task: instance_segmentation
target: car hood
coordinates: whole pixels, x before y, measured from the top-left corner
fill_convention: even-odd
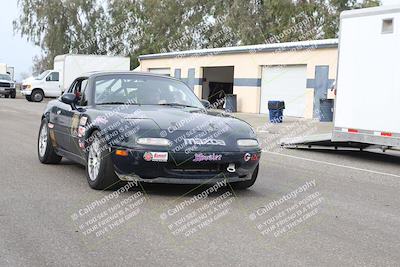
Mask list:
[[[208,139],[223,140],[226,145],[222,146],[231,148],[236,145],[236,140],[243,138],[255,138],[254,132],[249,124],[236,118],[216,112],[204,111],[188,108],[157,106],[125,106],[120,109],[113,106],[106,106],[97,106],[96,110],[102,113],[113,112],[115,116],[124,121],[133,121],[138,122],[142,132],[137,135],[151,137],[162,137],[167,138],[173,142],[174,146],[182,146],[186,139],[199,139],[203,140]],[[218,150],[224,150],[221,145]]]
[[[196,109],[176,107],[154,106],[126,106],[116,111],[115,106],[106,106],[97,106],[96,109],[106,112],[110,112],[111,111],[122,119],[129,120],[138,120],[149,119],[155,122],[160,130],[178,130],[189,131],[201,125],[208,125],[217,130],[222,127],[227,127],[240,131],[247,131],[252,128],[247,123],[236,118],[222,113],[209,111],[203,112]]]
[[[12,81],[0,79],[0,82],[5,83],[14,83]]]

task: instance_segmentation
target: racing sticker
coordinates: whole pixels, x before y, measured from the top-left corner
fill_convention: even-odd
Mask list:
[[[87,122],[88,118],[86,116],[82,116],[80,119],[80,121],[79,125],[81,126],[85,126]]]
[[[85,135],[86,129],[85,127],[81,126],[79,126],[78,131],[78,137],[83,137]]]
[[[206,155],[202,153],[196,153],[194,158],[193,161],[195,162],[212,161],[218,161],[222,160],[222,156],[221,154],[217,154],[213,153],[213,154]]]
[[[74,114],[72,118],[71,125],[71,135],[73,136],[77,136],[78,134],[78,128],[80,120],[79,116],[78,114]]]
[[[254,154],[246,153],[243,158],[244,161],[247,162],[251,160],[252,161],[254,161],[259,160],[259,156],[256,154]]]
[[[78,143],[79,141],[79,147],[82,149],[86,148],[85,147],[85,142],[83,140],[79,139]]]
[[[226,146],[226,144],[224,140],[214,139],[208,138],[204,139],[194,138],[190,138],[188,139],[184,139],[185,146],[186,145],[209,145],[222,146]]]
[[[143,156],[143,159],[146,161],[165,162],[169,161],[168,160],[168,152],[145,152]]]
[[[251,160],[254,161],[260,160],[258,159],[260,158],[258,154],[254,154],[251,156]]]

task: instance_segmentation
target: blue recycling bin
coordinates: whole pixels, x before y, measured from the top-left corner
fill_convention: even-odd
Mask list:
[[[283,110],[285,109],[285,105],[284,101],[268,101],[269,117],[270,122],[273,123],[282,123],[283,121]]]

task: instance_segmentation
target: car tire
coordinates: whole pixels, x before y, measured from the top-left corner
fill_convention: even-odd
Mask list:
[[[46,164],[56,164],[60,162],[62,158],[61,156],[57,155],[51,142],[48,126],[48,122],[47,119],[43,119],[40,128],[38,138],[37,146],[38,152],[38,156],[41,163]]]
[[[15,99],[16,97],[16,92],[12,92],[10,95],[11,98]]]
[[[252,175],[252,178],[249,180],[241,182],[238,182],[232,183],[232,187],[235,189],[242,190],[249,188],[254,185],[254,184],[256,181],[258,176],[259,166],[258,164],[254,171]]]
[[[26,95],[25,97],[27,101],[32,102],[32,99],[30,95]]]
[[[86,155],[87,155],[86,174],[89,185],[92,189],[101,190],[108,189],[112,189],[116,188],[121,181],[118,177],[115,172],[113,162],[112,164],[111,156],[107,148],[107,145],[101,136],[99,131],[94,131],[89,139],[90,141]]]
[[[9,95],[7,94],[5,94],[5,98],[9,98]]]
[[[39,102],[43,101],[44,97],[44,95],[42,91],[37,89],[38,90],[34,90],[31,94],[31,98],[33,102]]]

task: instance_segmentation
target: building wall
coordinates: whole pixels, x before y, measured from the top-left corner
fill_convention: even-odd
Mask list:
[[[295,50],[290,51],[274,52],[241,53],[233,54],[214,55],[194,57],[184,57],[145,59],[141,60],[140,71],[146,71],[150,68],[171,68],[171,76],[174,76],[176,69],[180,70],[182,80],[187,80],[190,69],[194,69],[195,77],[195,82],[193,89],[197,96],[201,97],[202,90],[200,81],[202,77],[202,67],[234,66],[234,94],[237,94],[238,108],[238,112],[259,113],[260,109],[261,78],[262,66],[271,65],[290,65],[307,64],[307,108],[304,117],[309,118],[313,117],[314,92],[314,88],[321,87],[321,74],[328,69],[329,84],[335,79],[337,66],[337,48],[321,48],[319,49]]]

